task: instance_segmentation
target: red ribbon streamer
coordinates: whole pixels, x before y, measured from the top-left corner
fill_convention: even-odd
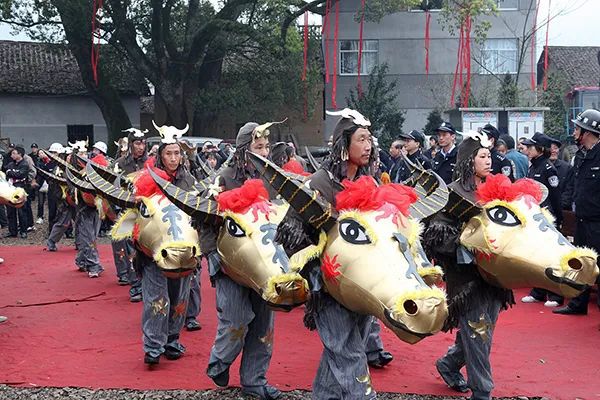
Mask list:
[[[337,96],[337,84],[338,62],[338,44],[339,22],[339,13],[340,15],[339,1],[336,1],[335,8],[335,15],[334,38],[334,56],[333,61],[334,65],[333,72],[332,95],[332,107],[337,110],[336,94]]]
[[[536,82],[535,78],[536,68],[536,62],[535,58],[536,52],[536,45],[537,23],[537,19],[540,2],[542,0],[537,0],[536,9],[534,15],[533,25],[533,29],[531,37],[531,90],[534,91],[536,90]]]
[[[305,81],[307,76],[307,71],[308,49],[308,40],[309,36],[308,23],[308,11],[305,11],[304,16],[304,39],[303,60],[303,64],[302,81]]]
[[[358,63],[357,76],[357,83],[358,93],[359,97],[362,97],[361,68],[362,66],[363,38],[364,21],[365,9],[365,0],[362,0],[361,7],[361,18],[360,22],[359,41]]]
[[[325,83],[329,83],[329,78],[330,80],[329,74],[330,66],[329,53],[330,31],[330,18],[331,4],[331,0],[326,0],[326,7],[323,25],[322,29],[322,33],[324,33],[325,39],[324,59],[325,63]]]
[[[91,57],[92,75],[96,86],[98,86],[98,64],[100,56],[100,28],[96,25],[97,17],[97,13],[103,6],[103,0],[93,0],[93,8],[91,24],[92,28],[92,36]]]
[[[430,25],[431,15],[429,11],[425,11],[425,37],[424,41],[425,55],[425,66],[426,74],[428,77],[429,71],[429,59],[430,37]]]
[[[547,78],[548,80],[548,74],[546,73],[548,70],[549,51],[548,47],[549,35],[550,9],[551,5],[551,0],[549,0],[548,7],[548,14],[546,26],[545,48],[544,55],[544,72],[545,70],[544,76],[543,87],[544,91],[547,90],[548,83]]]
[[[455,107],[455,97],[457,82],[460,86],[461,102],[461,107],[467,107],[469,103],[471,80],[471,42],[470,37],[472,26],[472,21],[469,15],[463,23],[460,28],[459,44],[457,52],[457,64],[455,70],[454,78],[451,96],[451,107]]]
[[[465,57],[464,64],[466,75],[466,79],[464,88],[462,96],[463,102],[463,107],[468,107],[469,103],[471,80],[471,50],[470,46],[471,20],[470,16],[468,16],[466,22],[465,34],[464,41],[464,49]]]

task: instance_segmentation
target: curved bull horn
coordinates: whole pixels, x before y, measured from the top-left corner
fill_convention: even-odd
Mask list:
[[[300,175],[292,174],[286,172],[278,167],[270,161],[254,153],[247,152],[249,159],[253,164],[258,172],[299,214],[302,219],[317,229],[321,229],[328,231],[334,224],[337,218],[337,211],[315,191],[310,189],[308,185],[309,179]]]
[[[59,184],[60,185],[67,185],[67,180],[64,178],[56,175],[41,168],[37,167],[36,168],[38,172],[38,173],[45,177],[48,180]]]
[[[320,168],[320,164],[315,158],[308,148],[309,147],[305,146],[306,155],[309,162],[315,171],[316,171]]]
[[[130,182],[126,179],[122,179],[122,174],[118,174],[108,168],[101,165],[90,160],[87,160],[90,162],[86,165],[91,165],[94,170],[104,179],[112,183],[117,187],[121,187],[128,190]]]
[[[60,165],[65,169],[69,169],[73,174],[74,175],[80,178],[84,177],[83,176],[82,172],[76,168],[74,166],[63,159],[50,152],[44,152],[45,154],[56,162]]]
[[[87,178],[94,188],[96,188],[98,194],[119,207],[126,208],[132,208],[136,207],[136,203],[134,194],[127,190],[117,187],[106,180],[95,171],[90,163],[86,167]]]
[[[219,213],[219,207],[217,201],[211,198],[205,198],[196,193],[184,190],[172,184],[168,181],[157,175],[152,169],[148,168],[149,173],[165,196],[175,205],[187,214],[193,217],[199,217],[202,223],[217,223],[221,221],[221,217]]]
[[[94,186],[88,182],[84,180],[80,179],[73,174],[68,169],[64,172],[66,172],[66,177],[68,182],[76,188],[82,191],[82,192],[89,193],[94,195],[96,194],[96,190]]]
[[[404,183],[413,187],[419,196],[419,200],[411,205],[409,211],[412,217],[418,219],[424,219],[434,214],[444,208],[448,202],[449,196],[449,191],[445,183],[440,176],[429,170],[425,170],[422,166],[414,164],[405,156],[401,153],[411,172],[411,177]]]

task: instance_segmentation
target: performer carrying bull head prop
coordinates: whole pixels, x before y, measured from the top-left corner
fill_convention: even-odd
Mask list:
[[[147,171],[140,173],[134,182],[135,192],[129,192],[105,180],[89,164],[86,168],[89,181],[101,194],[125,210],[115,224],[111,235],[117,240],[131,237],[137,250],[136,257],[136,264],[142,275],[142,286],[144,307],[142,317],[143,345],[145,354],[144,361],[147,365],[157,364],[162,354],[173,360],[180,358],[186,349],[179,341],[179,333],[184,324],[189,293],[190,274],[197,267],[199,252],[197,231],[190,224],[190,217],[167,199],[160,191]],[[163,126],[160,131],[162,138],[158,153],[155,172],[183,190],[188,190],[192,188],[194,180],[182,164],[182,155],[178,140],[183,132],[172,126]]]
[[[307,283],[297,272],[289,269],[289,259],[282,247],[274,242],[277,225],[285,214],[288,206],[279,201],[269,201],[269,196],[262,182],[254,179],[256,172],[247,158],[247,151],[259,153],[266,157],[269,153],[269,128],[276,123],[260,124],[249,122],[240,129],[236,141],[236,150],[232,164],[221,171],[213,184],[204,189],[201,194],[175,190],[160,179],[156,178],[166,195],[202,224],[200,228],[202,251],[207,256],[210,276],[216,288],[218,324],[217,333],[210,357],[207,373],[218,386],[228,386],[229,368],[240,352],[244,352],[240,370],[242,392],[264,399],[276,399],[282,394],[266,382],[266,372],[272,353],[274,316],[272,309],[288,310],[305,302],[308,294]],[[209,223],[214,217],[218,218],[222,223]]]
[[[493,386],[489,360],[493,332],[500,310],[514,303],[511,288],[538,286],[568,296],[573,296],[594,282],[599,273],[595,262],[596,256],[591,250],[575,248],[554,228],[550,214],[539,207],[542,197],[541,187],[533,180],[523,179],[513,183],[503,174],[491,176],[491,158],[487,136],[477,132],[465,132],[466,137],[458,149],[457,162],[449,200],[444,211],[433,218],[424,236],[427,252],[443,264],[446,279],[450,314],[443,330],[459,328],[455,345],[450,348],[447,354],[436,362],[436,367],[446,383],[455,390],[465,392],[472,389],[472,399],[490,399]],[[468,385],[459,370],[466,365],[469,380]]]
[[[0,205],[7,205],[11,207],[20,208],[25,204],[27,198],[27,194],[23,188],[16,187],[9,182],[6,178],[5,174],[0,171]]]
[[[371,174],[375,167],[375,150],[371,143],[370,122],[356,111],[344,109],[334,131],[332,153],[320,169],[303,183],[265,159],[253,155],[252,159],[258,171],[289,204],[293,210],[279,229],[278,238],[311,283],[311,304],[307,320],[315,324],[324,345],[320,366],[313,385],[314,398],[375,398],[375,392],[371,386],[366,353],[374,316],[378,318],[402,340],[414,343],[440,330],[447,315],[444,291],[426,284],[419,272],[429,276],[438,273],[427,261],[419,244],[419,222],[408,216],[419,209],[421,218],[440,209],[445,203],[445,186],[429,174],[422,174],[437,183],[428,187],[431,197],[419,198],[412,188],[400,185],[378,186]],[[337,181],[345,178],[342,185]]]

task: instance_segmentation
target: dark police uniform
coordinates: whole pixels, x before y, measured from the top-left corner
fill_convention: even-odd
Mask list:
[[[448,154],[445,154],[443,149],[439,150],[433,160],[433,171],[437,173],[444,181],[447,184],[451,183],[455,165],[456,165],[457,148],[455,145]]]
[[[491,172],[492,174],[496,174],[501,173],[510,178],[513,183],[515,181],[513,167],[512,163],[500,153],[495,149],[491,149],[491,157],[492,161]]]

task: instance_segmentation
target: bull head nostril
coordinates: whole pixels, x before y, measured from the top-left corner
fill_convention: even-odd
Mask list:
[[[161,254],[163,258],[167,258],[168,257],[168,253],[166,249],[162,249],[161,252]]]
[[[197,250],[196,246],[193,246],[192,249],[192,256],[195,257],[197,252]]]
[[[572,269],[576,270],[580,270],[583,266],[582,262],[577,258],[570,258],[568,262],[568,266]]]
[[[281,285],[277,284],[275,286],[275,290],[277,294],[277,295],[281,295],[282,291]]]
[[[416,303],[412,300],[406,300],[403,304],[405,311],[410,315],[414,315],[417,313],[418,309],[418,307]]]

